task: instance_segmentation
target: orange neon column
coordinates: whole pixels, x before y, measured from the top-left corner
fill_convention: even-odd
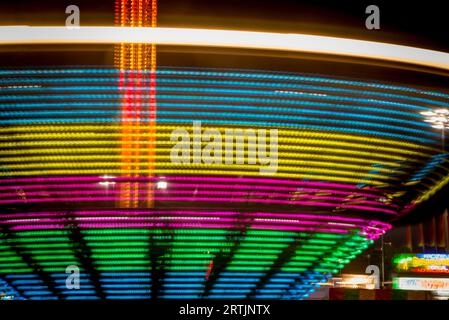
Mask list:
[[[119,87],[123,94],[121,120],[121,168],[124,176],[132,180],[120,185],[121,194],[120,207],[135,208],[140,206],[153,207],[154,184],[151,178],[148,184],[132,179],[142,176],[153,177],[154,168],[156,124],[156,46],[151,44],[121,44],[116,46],[115,55],[115,66],[120,70]],[[116,0],[115,19],[116,26],[129,27],[157,27],[157,0]],[[145,204],[138,200],[147,194]]]

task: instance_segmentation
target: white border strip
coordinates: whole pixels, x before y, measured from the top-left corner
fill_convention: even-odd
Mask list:
[[[449,54],[442,52],[406,46],[385,43],[321,36],[298,34],[291,34],[239,31],[203,29],[169,28],[103,27],[81,27],[77,29],[70,29],[66,27],[41,27],[19,26],[0,27],[0,45],[27,44],[103,44],[126,43],[148,43],[164,45],[177,45],[238,48],[287,51],[338,55],[362,58],[377,59],[394,62],[407,63],[427,67],[449,70]]]

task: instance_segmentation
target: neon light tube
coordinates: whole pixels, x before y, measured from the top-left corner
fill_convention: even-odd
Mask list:
[[[442,52],[406,46],[385,43],[312,35],[220,30],[203,29],[163,28],[115,27],[80,27],[79,29],[71,30],[65,27],[44,27],[9,26],[0,28],[0,44],[6,45],[31,44],[116,44],[124,43],[217,47],[227,47],[245,49],[252,49],[286,51],[336,55],[363,58],[377,59],[394,62],[415,64],[421,66],[449,70],[449,54]]]

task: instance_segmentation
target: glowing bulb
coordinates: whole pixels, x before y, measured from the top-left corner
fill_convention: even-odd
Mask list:
[[[99,182],[100,185],[108,187],[110,185],[115,185],[115,182],[112,182],[107,181],[103,182]]]
[[[165,181],[158,181],[156,185],[157,189],[167,189],[168,185],[169,184]]]
[[[101,178],[106,180],[109,179],[114,179],[115,177],[116,176],[108,175],[104,175],[99,178]]]

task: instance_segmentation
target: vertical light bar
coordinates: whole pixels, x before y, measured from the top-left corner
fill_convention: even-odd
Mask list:
[[[149,131],[147,134],[149,139],[148,158],[148,166],[149,172],[154,172],[154,164],[156,144],[156,75],[157,57],[156,46],[155,44],[151,44],[150,64],[151,68],[150,79],[150,122],[148,127]],[[157,0],[151,0],[151,27],[156,29],[157,25]],[[153,203],[154,185],[155,185],[154,180],[150,180],[148,184],[148,207],[153,207]],[[152,177],[151,173],[149,177]]]
[[[145,166],[148,171],[149,178],[153,177],[155,148],[156,100],[156,46],[152,44],[121,44],[116,47],[115,58],[115,65],[120,70],[119,85],[119,90],[124,93],[121,122],[122,128],[121,132],[122,136],[121,165],[126,177],[138,177],[141,166],[141,155],[149,158]],[[157,0],[116,0],[116,25],[123,27],[157,27]],[[121,186],[121,194],[120,207],[135,208],[139,206],[139,196],[140,182],[125,182]],[[146,207],[153,207],[154,197],[154,180],[150,178],[147,186],[148,195]],[[148,94],[141,91],[149,86],[150,90],[150,101],[142,101],[142,94]],[[142,115],[149,114],[149,119],[143,119]],[[142,102],[146,102],[144,108]]]

